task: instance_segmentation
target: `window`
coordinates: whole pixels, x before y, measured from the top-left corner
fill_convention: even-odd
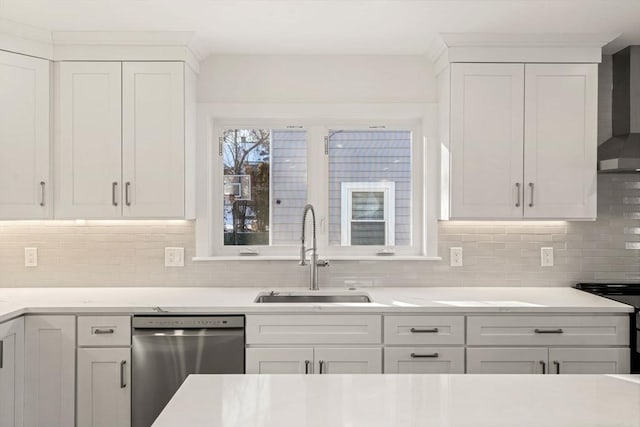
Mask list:
[[[211,252],[215,256],[258,256],[296,258],[299,254],[302,214],[305,204],[310,203],[315,207],[319,255],[327,258],[373,257],[381,255],[424,256],[422,173],[423,146],[418,125],[407,123],[391,127],[376,128],[352,126],[328,126],[315,123],[305,126],[276,126],[266,125],[250,125],[220,127],[215,131],[219,137],[217,166],[213,169],[212,212],[220,212],[211,216]]]
[[[286,245],[298,240],[300,227],[298,217],[306,202],[306,133],[302,130],[284,130],[265,128],[247,128],[224,128],[220,143],[223,171],[223,197],[222,210],[223,246],[255,246]]]
[[[393,246],[395,241],[395,182],[362,183],[342,182],[342,201],[341,242],[343,246],[362,245],[370,245]]]

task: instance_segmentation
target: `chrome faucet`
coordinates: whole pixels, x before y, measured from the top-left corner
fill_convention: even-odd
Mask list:
[[[306,253],[310,251],[311,252],[310,263],[310,283],[309,290],[319,290],[318,283],[318,279],[317,266],[327,266],[330,264],[326,260],[319,262],[317,252],[316,223],[315,210],[311,204],[308,204],[304,207],[302,221],[301,245],[299,266],[306,266]],[[308,249],[305,248],[305,231],[306,219],[308,211],[311,211],[312,217],[312,247]]]

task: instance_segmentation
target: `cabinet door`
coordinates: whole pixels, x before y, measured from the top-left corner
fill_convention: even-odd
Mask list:
[[[323,348],[315,347],[314,354],[315,363],[314,372],[320,374],[355,374],[382,373],[382,350],[379,348]]]
[[[75,425],[75,349],[76,345],[75,316],[38,315],[25,317],[25,404],[24,427],[70,427]]]
[[[56,193],[55,218],[117,218],[121,216],[121,66],[120,62],[59,62],[55,66],[56,86],[55,97],[56,101],[55,172]]]
[[[630,352],[629,348],[551,348],[549,351],[550,374],[628,374],[630,371]]]
[[[52,217],[50,166],[50,66],[49,61],[7,52],[0,51],[0,219],[39,219]]]
[[[540,374],[548,372],[548,348],[467,348],[467,373],[472,374]]]
[[[313,365],[313,348],[248,348],[246,351],[246,374],[297,374],[312,373]]]
[[[124,202],[123,213],[125,217],[171,218],[184,218],[184,64],[180,62],[124,62],[123,68],[123,162]]]
[[[384,373],[401,374],[461,374],[465,372],[464,352],[464,348],[421,347],[399,348],[385,348],[384,353]]]
[[[131,423],[131,394],[130,389],[131,369],[130,348],[78,348],[77,369],[77,399],[78,403],[77,418],[77,427],[128,427]]]
[[[596,218],[597,150],[597,85],[598,77],[597,64],[526,64],[526,71],[524,143],[525,147],[524,166],[525,188],[525,218]]]
[[[454,63],[451,68],[451,218],[522,218],[523,140],[524,74],[524,64],[470,64]]]
[[[24,367],[24,319],[20,318],[15,320],[0,324],[0,427],[21,427],[23,423]]]

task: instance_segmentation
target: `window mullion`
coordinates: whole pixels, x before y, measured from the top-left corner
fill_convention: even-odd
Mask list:
[[[319,125],[312,125],[308,131],[307,156],[307,201],[313,205],[316,213],[317,229],[317,244],[320,256],[326,255],[328,246],[328,231],[329,227],[328,220],[328,184],[329,180],[328,175],[328,156],[325,152],[325,136],[327,136],[327,130],[325,126]]]

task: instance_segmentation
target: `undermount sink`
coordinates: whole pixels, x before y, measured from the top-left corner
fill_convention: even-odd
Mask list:
[[[369,295],[365,293],[336,293],[302,292],[261,292],[256,298],[254,302],[259,303],[371,303],[372,301]]]

